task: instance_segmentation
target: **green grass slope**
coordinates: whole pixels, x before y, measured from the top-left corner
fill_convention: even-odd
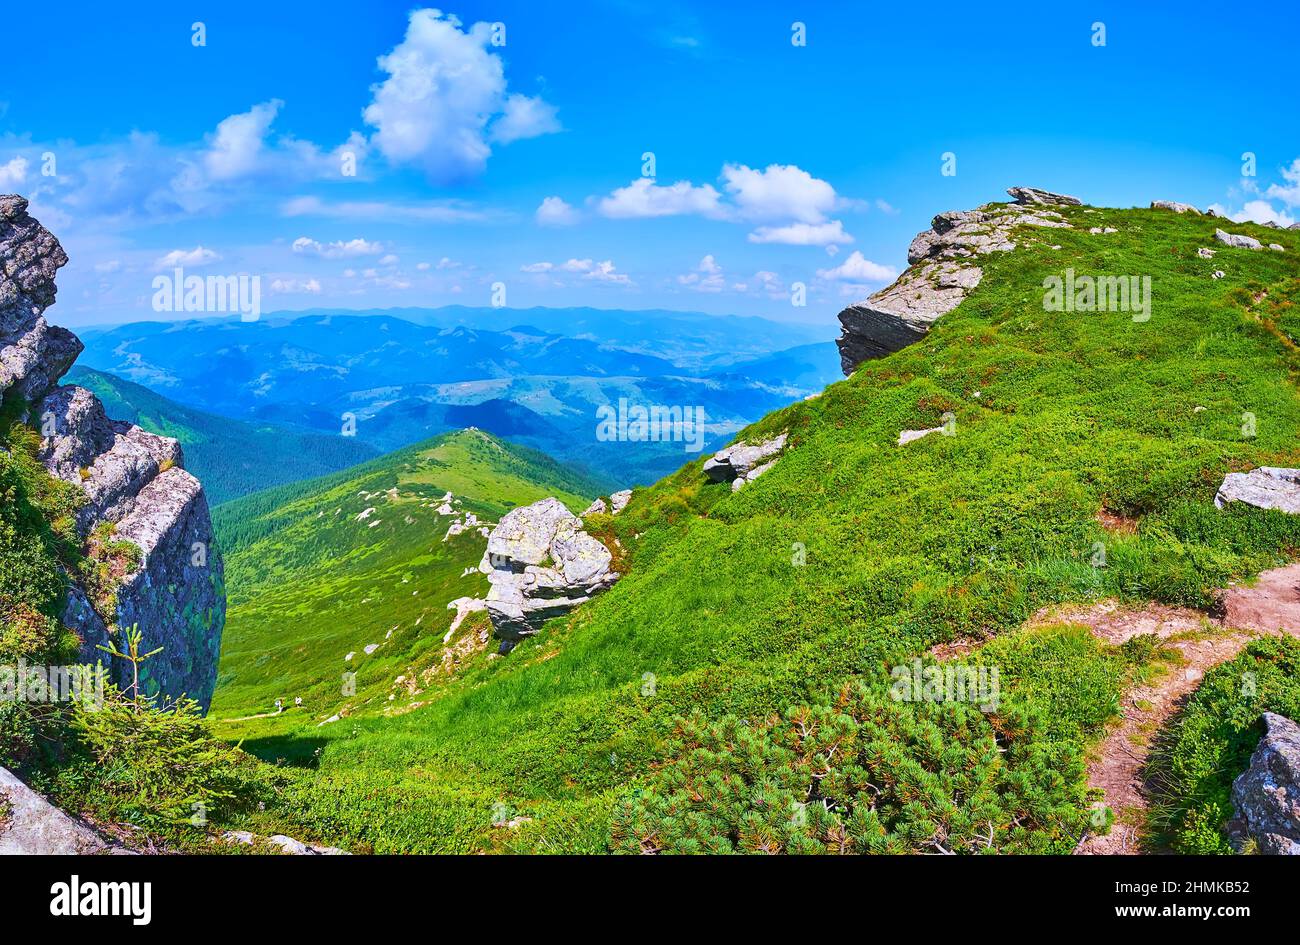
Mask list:
[[[351,438],[295,430],[277,425],[239,421],[187,407],[113,375],[78,366],[67,374],[64,382],[85,388],[96,394],[104,404],[108,416],[136,424],[151,432],[179,439],[184,449],[187,467],[202,482],[213,505],[277,485],[322,475],[372,459],[378,452],[372,447]]]
[[[443,435],[327,477],[268,490],[219,507],[213,521],[226,558],[229,604],[214,717],[267,713],[278,698],[291,706],[300,697],[312,725],[350,704],[355,706],[387,693],[392,677],[429,650],[439,651],[452,616],[445,605],[457,596],[484,596],[488,586],[482,574],[461,575],[480,561],[486,541],[475,530],[443,540],[453,519],[436,511],[448,490],[462,501],[456,508],[493,523],[509,508],[555,494],[579,512],[597,492],[586,480],[543,455],[473,429]],[[343,696],[343,672],[356,672],[357,697]],[[379,644],[373,654],[363,652],[369,644]]]
[[[623,546],[625,577],[613,589],[498,660],[472,654],[443,684],[388,700],[388,711],[359,711],[339,724],[242,723],[228,730],[265,755],[301,759],[285,808],[304,829],[360,849],[403,851],[498,849],[607,850],[614,810],[673,754],[679,719],[693,711],[708,719],[760,720],[838,687],[848,677],[870,686],[888,683],[889,669],[946,640],[1014,632],[1040,605],[1109,596],[1207,606],[1214,588],[1300,554],[1300,520],[1244,508],[1214,509],[1213,495],[1225,472],[1261,465],[1300,465],[1299,359],[1287,329],[1300,299],[1300,234],[1235,223],[1230,229],[1286,246],[1286,252],[1231,250],[1212,241],[1216,220],[1161,211],[1061,208],[1075,229],[1022,231],[1020,250],[983,257],[983,284],[920,343],[863,367],[819,397],[770,415],[742,436],[790,433],[790,447],[772,470],[739,493],[706,482],[699,460],[636,496],[624,514],[588,525]],[[369,544],[319,554],[303,508],[302,569],[268,584],[289,548],[266,556],[236,553],[234,614],[281,596],[254,648],[236,633],[226,659],[237,668],[280,653],[286,664],[317,658],[310,637],[349,620],[367,620],[366,640],[394,625],[408,627],[416,608],[386,611],[411,586],[424,599],[449,592],[415,573],[409,586],[396,583],[420,556],[391,563],[381,601],[370,584],[343,584],[334,573],[379,552]],[[1074,694],[1067,680],[1087,673],[1095,654],[1067,647],[1047,677],[1034,669],[1044,648],[1031,640],[1006,647],[1008,699],[1037,706],[1052,747],[1055,804],[1085,804],[1081,750],[1115,709],[1117,680]],[[1042,281],[1070,267],[1080,274],[1151,276],[1152,318],[1138,323],[1127,314],[1045,312]],[[938,426],[947,411],[956,415],[955,433],[897,447],[899,430]],[[217,706],[248,705],[254,686],[237,676]],[[1061,693],[1076,697],[1069,725],[1052,728]],[[1067,821],[1054,814],[1050,850],[1068,847]],[[995,718],[979,729],[988,744],[1007,735]],[[299,584],[313,572],[326,583],[318,596]],[[1219,249],[1213,260],[1197,258],[1201,245]],[[1115,227],[1118,233],[1090,236],[1088,227]],[[531,819],[501,827],[505,813]],[[340,669],[341,642],[327,656]]]

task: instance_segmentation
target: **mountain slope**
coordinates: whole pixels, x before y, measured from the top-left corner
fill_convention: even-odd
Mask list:
[[[445,541],[450,525],[472,513],[481,521],[494,522],[510,508],[554,494],[579,511],[600,488],[541,454],[471,429],[441,436],[329,476],[268,490],[224,505],[216,513],[217,534],[227,555],[230,613],[220,667],[220,694],[214,714],[225,716],[269,711],[276,699],[304,698],[308,713],[329,716],[350,701],[341,694],[341,673],[355,669],[362,696],[390,670],[440,644],[451,618],[446,605],[453,597],[483,595],[488,583],[478,572],[461,577],[482,558],[484,539],[474,527]],[[370,643],[379,645],[375,655],[363,652]],[[455,494],[441,513],[446,492]]]
[[[699,460],[634,497],[622,515],[588,525],[622,547],[624,577],[613,589],[499,659],[474,662],[417,696],[395,690],[390,714],[358,712],[348,728],[311,729],[317,754],[292,803],[294,818],[378,850],[491,849],[604,850],[612,825],[659,763],[704,742],[672,737],[683,715],[744,725],[824,694],[849,677],[879,694],[892,673],[941,642],[1003,634],[1004,642],[981,655],[1003,673],[1003,709],[961,716],[962,707],[904,702],[889,708],[902,733],[937,717],[944,751],[930,758],[928,740],[888,742],[894,763],[938,769],[1008,744],[1051,783],[1051,816],[1010,818],[996,830],[1008,847],[1068,852],[1088,825],[1082,749],[1114,712],[1130,658],[1065,628],[1018,629],[1043,604],[1110,597],[1210,606],[1214,589],[1294,557],[1300,548],[1300,518],[1212,502],[1225,472],[1262,465],[1300,466],[1300,357],[1279,324],[1300,300],[1300,235],[1241,224],[1231,228],[1284,246],[1284,252],[1232,250],[1213,242],[1214,220],[1159,211],[1060,208],[1071,228],[1017,231],[1018,249],[982,256],[983,281],[917,344],[864,365],[819,397],[776,412],[741,434],[748,440],[788,431],[791,444],[772,469],[739,492],[707,481]],[[1077,273],[1149,275],[1155,288],[1149,322],[1122,312],[1055,312],[1044,307],[1044,278]],[[882,825],[905,849],[926,849],[901,809],[881,808]],[[300,738],[286,727],[234,727],[231,736],[266,732],[266,751],[290,751]],[[899,447],[899,431],[938,427],[950,413],[949,432]],[[494,810],[531,818],[515,830],[494,826]]]
[[[147,431],[179,440],[184,449],[188,466],[203,483],[214,505],[266,488],[324,474],[365,461],[377,455],[376,449],[355,439],[336,435],[332,436],[263,423],[242,422],[191,408],[159,395],[145,387],[102,372],[75,366],[66,376],[67,383],[86,388],[100,398],[110,415],[137,424]]]

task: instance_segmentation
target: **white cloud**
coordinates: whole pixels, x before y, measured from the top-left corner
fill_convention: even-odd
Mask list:
[[[541,225],[563,226],[575,224],[579,219],[579,214],[573,207],[557,196],[547,196],[537,208],[535,216],[537,223]]]
[[[462,32],[460,19],[429,8],[411,12],[405,37],[391,52],[378,58],[378,65],[389,76],[372,87],[373,98],[362,114],[366,123],[376,129],[371,141],[391,163],[418,165],[431,180],[449,181],[481,173],[492,150],[488,139],[501,143],[558,130],[554,109],[541,100],[508,94],[502,59],[490,50],[492,24],[480,22]]]
[[[593,280],[599,282],[626,285],[633,285],[630,279],[626,274],[616,273],[614,264],[609,259],[596,264],[592,269],[583,276],[584,279]]]
[[[271,292],[278,294],[319,294],[322,290],[321,284],[315,279],[300,280],[296,278],[280,279],[276,278],[271,284]]]
[[[280,208],[281,214],[288,217],[305,216],[362,221],[389,222],[397,220],[410,222],[435,223],[485,222],[494,218],[493,214],[476,209],[462,201],[450,200],[415,203],[396,203],[381,201],[346,201],[327,203],[314,196],[299,196],[286,201]]]
[[[725,286],[725,279],[722,268],[717,262],[714,255],[710,254],[703,257],[694,271],[678,277],[679,283],[699,291],[708,292],[720,292]]]
[[[543,273],[551,271],[554,267],[552,263],[543,261],[534,263],[526,264],[521,266],[521,271],[528,273]]]
[[[845,232],[839,219],[815,224],[799,222],[783,226],[760,226],[748,235],[748,241],[752,243],[774,243],[792,245],[802,245],[825,246],[837,243],[848,243],[853,241],[853,237]]]
[[[816,271],[819,277],[830,280],[860,282],[890,282],[899,275],[896,269],[867,260],[860,251],[854,251],[840,266]]]
[[[120,270],[122,266],[121,261],[117,259],[113,259],[94,264],[94,268],[95,273],[104,274],[109,274],[114,273]]]
[[[195,268],[209,265],[220,260],[221,256],[215,252],[198,245],[192,250],[174,250],[167,253],[155,261],[155,268],[160,270],[179,266]]]
[[[422,272],[427,271],[431,268],[431,264],[427,262],[419,262],[416,266],[417,270]]]
[[[1232,219],[1237,222],[1275,223],[1283,227],[1289,227],[1296,220],[1284,211],[1277,210],[1267,200],[1253,200],[1245,203],[1242,210],[1232,215]]]
[[[723,185],[734,202],[738,215],[747,220],[790,220],[806,223],[821,223],[836,204],[836,192],[828,182],[814,177],[797,166],[772,164],[760,171],[744,165],[726,164],[722,170]]]
[[[439,261],[436,268],[439,270],[444,270],[460,268],[463,264],[448,257],[444,256]]]
[[[390,253],[379,259],[378,264],[382,266],[396,266],[400,260],[398,256]]]
[[[560,131],[561,126],[556,116],[556,108],[537,97],[531,97],[512,93],[506,100],[503,113],[492,125],[490,135],[492,141],[505,144]]]
[[[1265,194],[1268,198],[1281,200],[1287,207],[1295,207],[1300,206],[1300,158],[1296,158],[1288,168],[1281,169],[1281,175],[1287,182],[1288,186],[1283,186],[1276,184],[1271,184]]]
[[[711,185],[694,186],[688,181],[680,181],[668,186],[657,185],[653,179],[643,177],[601,199],[597,206],[602,215],[612,218],[640,218],[692,214],[718,214],[720,195]]]
[[[278,98],[254,106],[247,112],[229,116],[218,124],[209,149],[204,156],[204,164],[210,176],[217,180],[226,180],[247,175],[257,170],[264,152],[266,136],[283,103]]]
[[[378,255],[384,251],[384,245],[380,242],[372,242],[359,237],[348,241],[336,241],[326,244],[304,236],[293,241],[292,248],[294,253],[317,256],[328,259],[352,258],[369,255]]]
[[[14,190],[25,181],[29,162],[22,156],[16,156],[7,163],[0,165],[0,191],[9,191]]]
[[[591,258],[585,259],[570,259],[559,267],[565,271],[577,273],[590,272],[595,264]]]

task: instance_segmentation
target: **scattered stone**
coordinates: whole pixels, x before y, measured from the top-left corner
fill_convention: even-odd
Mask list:
[[[222,833],[222,840],[228,843],[251,846],[262,840],[267,844],[279,847],[284,855],[337,855],[346,856],[352,855],[339,848],[303,842],[284,835],[273,835],[262,839],[248,831],[231,831]]]
[[[363,647],[363,652],[367,655],[371,655],[379,648],[380,644],[370,644]]]
[[[1228,827],[1229,838],[1239,850],[1251,839],[1259,852],[1268,855],[1300,855],[1300,726],[1284,716],[1266,711],[1262,716],[1267,730],[1252,756],[1248,768],[1233,782],[1232,797],[1236,815]]]
[[[1213,279],[1217,280],[1221,279],[1225,277],[1225,273],[1221,270],[1215,270],[1212,274]]]
[[[1262,245],[1259,241],[1251,237],[1244,235],[1228,233],[1220,229],[1216,229],[1214,235],[1217,240],[1229,246],[1236,248],[1261,249]]]
[[[1195,213],[1201,213],[1198,209],[1191,205],[1174,201],[1162,200],[1156,200],[1151,203],[1151,208],[1156,209],[1167,209],[1180,214],[1188,212]]]
[[[1214,257],[1217,251],[1203,247],[1197,249],[1197,255],[1201,258],[1210,259]]]
[[[772,466],[775,460],[771,458],[782,451],[786,445],[787,435],[783,433],[753,446],[741,441],[719,451],[704,464],[703,471],[712,482],[732,482],[733,491],[739,489],[744,482],[752,481]]]
[[[506,655],[523,638],[537,633],[547,620],[566,613],[613,585],[620,575],[611,570],[612,554],[603,543],[581,530],[581,521],[553,496],[510,511],[489,535],[487,549],[479,567],[492,585],[485,603],[496,636],[501,640],[499,652]]]
[[[1281,252],[1285,252],[1285,249],[1281,244],[1272,243],[1267,245],[1270,250]]]
[[[1227,474],[1215,497],[1216,507],[1221,508],[1230,503],[1239,501],[1261,509],[1274,509],[1290,514],[1300,514],[1300,469],[1261,467],[1246,473],[1231,473]]]
[[[607,512],[607,506],[603,498],[597,498],[581,513],[582,517],[594,514],[603,514]]]
[[[1095,235],[1117,233],[1119,231],[1115,228],[1107,227],[1104,228],[1094,227],[1089,229],[1089,233]]]
[[[619,514],[628,504],[632,496],[632,489],[626,489],[611,494],[610,499],[611,513],[615,515]]]
[[[933,433],[941,433],[944,429],[941,427],[918,430],[907,430],[900,432],[898,440],[898,446],[903,446],[909,443],[922,438]]]

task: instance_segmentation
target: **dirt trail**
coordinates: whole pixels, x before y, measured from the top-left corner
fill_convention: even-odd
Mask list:
[[[1143,772],[1155,738],[1210,669],[1237,656],[1250,641],[1261,635],[1283,633],[1300,637],[1300,563],[1262,573],[1253,587],[1232,586],[1222,594],[1223,618],[1214,619],[1198,611],[1153,604],[1141,609],[1126,609],[1110,601],[1085,609],[1061,610],[1040,614],[1037,620],[1067,621],[1087,626],[1100,638],[1114,645],[1141,634],[1152,633],[1167,641],[1166,646],[1179,652],[1185,662],[1148,686],[1138,686],[1124,695],[1121,720],[1105,735],[1088,767],[1089,785],[1102,791],[1105,803],[1115,814],[1115,822],[1109,834],[1085,837],[1075,852],[1083,855],[1140,854],[1139,839],[1148,804]]]

